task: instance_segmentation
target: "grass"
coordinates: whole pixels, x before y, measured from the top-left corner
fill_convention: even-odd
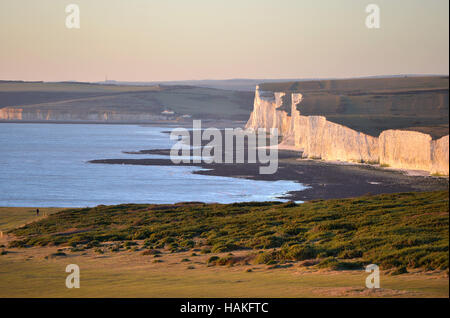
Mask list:
[[[14,228],[16,228],[26,223],[38,220],[44,218],[44,215],[49,215],[65,209],[62,208],[39,208],[40,212],[40,216],[38,218],[36,215],[36,208],[22,207],[0,207],[0,230],[5,232]]]
[[[333,200],[320,200],[298,205],[294,203],[262,202],[227,204],[212,204],[192,203],[169,205],[142,205],[129,204],[65,210],[10,232],[18,238],[10,243],[10,247],[53,246],[81,246],[87,249],[109,242],[115,242],[120,245],[117,249],[134,246],[141,239],[149,250],[166,248],[172,253],[186,252],[193,248],[199,249],[204,253],[221,253],[233,251],[245,251],[250,254],[257,253],[257,262],[267,264],[280,264],[311,259],[329,260],[319,266],[327,268],[359,268],[368,263],[378,264],[382,270],[404,268],[431,270],[447,270],[449,253],[448,191],[392,194]]]
[[[418,275],[411,273],[393,276],[382,273],[380,279],[382,290],[372,291],[365,288],[365,280],[368,274],[364,271],[316,271],[302,270],[297,267],[267,269],[264,265],[256,265],[227,267],[207,266],[206,259],[201,260],[202,264],[191,264],[179,261],[186,255],[173,254],[164,256],[164,263],[152,263],[153,259],[144,257],[138,253],[121,252],[112,256],[97,256],[91,251],[86,255],[72,255],[49,259],[43,258],[50,253],[45,248],[28,249],[0,257],[0,297],[448,297],[448,278],[441,276]],[[76,264],[80,267],[81,289],[66,289],[65,280],[68,275],[65,271],[67,264]],[[28,255],[35,255],[32,259],[23,260]]]

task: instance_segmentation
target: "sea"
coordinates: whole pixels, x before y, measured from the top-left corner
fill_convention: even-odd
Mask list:
[[[166,158],[159,155],[125,154],[141,150],[170,148],[174,142],[166,132],[169,127],[135,125],[93,124],[0,123],[0,206],[9,207],[87,207],[128,203],[171,203],[191,201],[226,203],[250,201],[286,201],[283,197],[290,191],[298,191],[305,188],[303,184],[290,181],[258,181],[239,178],[200,175],[192,173],[203,168],[179,166],[155,166],[92,164],[87,162],[96,159],[129,158]]]

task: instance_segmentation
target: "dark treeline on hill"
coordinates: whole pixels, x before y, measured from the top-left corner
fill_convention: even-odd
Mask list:
[[[166,249],[173,253],[197,248],[205,253],[220,253],[241,250],[248,250],[249,259],[255,262],[279,266],[286,263],[307,261],[315,266],[337,269],[356,269],[370,263],[378,264],[384,271],[389,269],[404,272],[409,268],[419,268],[427,270],[448,269],[449,246],[449,204],[448,191],[440,191],[367,196],[349,199],[311,201],[303,204],[272,202],[258,202],[227,204],[182,203],[170,205],[127,204],[89,208],[65,210],[10,232],[18,238],[11,243],[11,247],[21,247],[55,245],[69,245],[78,250],[101,246],[107,242],[117,242],[116,251],[122,246],[141,245],[151,253],[157,253],[159,249]]]
[[[383,130],[392,129],[414,130],[429,134],[435,139],[449,134],[449,76],[406,77],[372,78],[362,78],[335,80],[304,81],[275,83],[264,83],[259,86],[262,91],[284,92],[288,93],[283,102],[285,110],[290,113],[290,93],[303,93],[303,100],[298,107],[301,114],[306,116],[321,115],[332,121],[373,136],[378,136]]]

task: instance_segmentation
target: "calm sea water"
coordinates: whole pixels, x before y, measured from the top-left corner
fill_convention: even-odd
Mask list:
[[[257,181],[234,178],[196,175],[191,172],[201,168],[174,166],[147,166],[88,164],[88,160],[110,158],[156,158],[161,156],[125,154],[121,151],[135,151],[145,149],[171,148],[172,142],[167,134],[163,133],[168,127],[157,127],[129,125],[47,124],[19,124],[1,123],[0,128],[0,206],[59,207],[79,207],[125,203],[173,203],[183,201],[195,201],[227,203],[245,201],[261,201],[274,200],[288,191],[304,189],[301,184],[288,181]]]

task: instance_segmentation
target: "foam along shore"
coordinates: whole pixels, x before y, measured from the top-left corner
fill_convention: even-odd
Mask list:
[[[301,116],[301,105],[303,98],[302,93],[291,93],[291,110],[290,114],[282,108],[285,92],[261,92],[257,85],[254,102],[254,108],[246,125],[247,129],[255,130],[259,128],[277,128],[279,135],[283,137],[280,148],[301,151],[304,158],[321,159],[328,161],[339,161],[361,163],[378,164],[383,167],[411,170],[421,170],[432,174],[449,176],[449,136],[447,135],[435,140],[428,134],[416,131],[398,130],[383,130],[377,138],[330,121],[325,116]]]

